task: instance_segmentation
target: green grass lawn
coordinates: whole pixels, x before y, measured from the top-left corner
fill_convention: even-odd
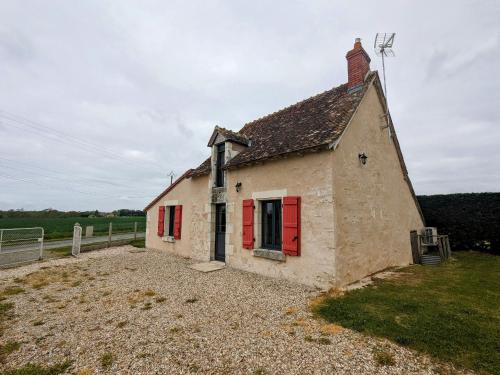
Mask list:
[[[45,232],[45,240],[65,238],[71,238],[73,233],[73,225],[78,222],[83,228],[88,225],[94,225],[94,235],[104,235],[108,233],[109,227],[109,223],[113,222],[113,233],[117,233],[132,232],[134,228],[134,222],[138,222],[138,231],[145,231],[145,217],[135,216],[129,216],[125,217],[115,217],[111,218],[99,217],[94,218],[80,217],[50,218],[0,218],[0,228],[6,229],[11,228],[43,227]]]
[[[340,297],[328,297],[314,309],[316,313],[330,322],[371,335],[385,337],[399,344],[431,355],[440,360],[452,362],[457,366],[476,370],[486,374],[500,374],[500,257],[473,252],[455,252],[452,260],[439,266],[411,266],[398,271],[398,277],[390,280],[378,280],[371,286],[350,292]]]

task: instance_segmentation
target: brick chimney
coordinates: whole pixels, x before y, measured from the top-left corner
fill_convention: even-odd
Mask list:
[[[356,38],[353,49],[349,51],[346,55],[347,62],[348,68],[348,92],[350,93],[355,92],[361,89],[366,75],[370,70],[369,64],[371,60],[370,58],[362,46],[360,38]]]

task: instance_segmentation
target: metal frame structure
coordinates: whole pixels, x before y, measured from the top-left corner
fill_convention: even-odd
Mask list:
[[[374,47],[376,54],[382,58],[382,62],[384,85],[384,92],[387,99],[386,77],[385,72],[385,61],[384,57],[394,57],[395,55],[392,49],[393,43],[394,43],[395,33],[377,33],[375,39],[374,43]]]
[[[393,42],[394,44],[395,33],[377,33],[375,38],[374,45],[374,49],[377,56],[381,56],[382,60],[383,80],[383,87],[386,110],[385,116],[386,124],[383,128],[388,128],[389,137],[391,137],[391,131],[389,115],[389,111],[387,93],[386,79],[385,66],[385,57],[395,56],[393,49],[392,51]]]

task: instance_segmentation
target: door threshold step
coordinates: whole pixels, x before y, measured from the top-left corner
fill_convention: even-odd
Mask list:
[[[188,268],[199,271],[205,273],[211,272],[223,269],[226,267],[225,263],[220,261],[208,261],[210,262],[197,263],[189,265]]]

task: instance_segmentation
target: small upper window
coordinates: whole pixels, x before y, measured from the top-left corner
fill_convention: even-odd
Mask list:
[[[225,153],[225,143],[221,143],[216,146],[217,147],[216,160],[216,187],[223,187],[224,185],[224,170],[222,169],[224,165]]]
[[[262,248],[269,249],[277,250],[281,250],[281,200],[270,200],[268,201],[262,201]]]

